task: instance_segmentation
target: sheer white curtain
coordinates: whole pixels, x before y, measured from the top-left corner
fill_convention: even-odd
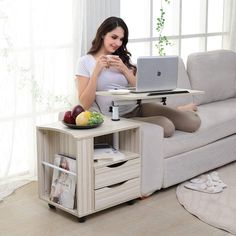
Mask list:
[[[78,57],[85,54],[89,48],[98,25],[107,17],[113,15],[119,15],[119,1],[105,0],[42,0],[38,1],[30,0],[0,0],[0,76],[1,80],[0,87],[1,98],[0,107],[0,200],[22,185],[36,178],[37,168],[36,124],[56,121],[58,112],[71,108],[77,101],[74,80],[74,68]]]
[[[230,49],[235,51],[236,53],[236,1],[234,0],[232,0],[231,3],[231,8],[230,6],[231,11],[231,15],[230,13],[231,18],[230,23],[231,21],[230,28],[229,45],[229,47]]]
[[[74,52],[74,56],[73,60],[75,65],[77,61],[80,56],[86,54],[87,50],[87,10],[86,12],[87,6],[87,2],[89,1],[83,0],[79,0],[81,1],[75,0],[73,2],[73,32]]]
[[[42,123],[48,123],[56,120],[58,112],[66,109],[72,106],[75,101],[75,91],[73,77],[74,66],[73,59],[74,44],[72,35],[73,27],[72,11],[73,7],[73,0],[42,0],[38,1],[30,0],[0,0],[0,92],[1,96],[0,107],[0,200],[10,193],[16,188],[36,178],[37,170],[36,141],[36,125]]]
[[[223,28],[224,26],[224,31],[227,32],[226,34],[223,38],[223,48],[229,49],[235,51],[236,53],[236,1],[234,0],[225,0],[224,3],[224,23]]]

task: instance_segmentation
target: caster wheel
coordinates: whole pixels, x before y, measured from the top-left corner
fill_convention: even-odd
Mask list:
[[[79,223],[84,223],[86,221],[86,217],[80,217],[82,218],[78,218]]]
[[[127,202],[127,205],[133,205],[135,202],[135,200],[131,200]]]
[[[56,207],[54,205],[48,204],[49,208],[52,209],[56,209]]]

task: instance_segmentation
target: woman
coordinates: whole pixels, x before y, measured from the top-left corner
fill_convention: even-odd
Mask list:
[[[108,97],[96,96],[96,91],[106,90],[111,89],[130,86],[135,86],[136,82],[136,68],[130,61],[131,54],[127,50],[126,46],[128,42],[128,29],[125,23],[121,18],[115,17],[109,17],[101,24],[97,31],[95,39],[92,42],[92,46],[87,54],[79,59],[76,71],[76,78],[78,82],[78,89],[79,99],[82,105],[85,109],[98,108],[104,115],[109,115],[109,109],[112,99]],[[154,103],[141,104],[137,105],[124,105],[119,107],[119,112],[122,117],[129,118],[134,118],[140,120],[157,124],[164,128],[164,137],[171,137],[176,129],[188,132],[195,132],[199,127],[201,122],[199,116],[191,110],[196,109],[196,107],[192,104],[183,106],[178,109],[174,109]]]

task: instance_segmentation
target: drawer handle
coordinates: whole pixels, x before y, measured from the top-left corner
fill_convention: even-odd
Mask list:
[[[127,179],[126,181],[125,181],[115,184],[108,186],[106,187],[109,188],[114,188],[124,184],[124,183],[128,181]]]
[[[121,162],[113,164],[106,166],[109,168],[114,168],[122,165],[126,163],[128,161],[124,161],[122,162]]]

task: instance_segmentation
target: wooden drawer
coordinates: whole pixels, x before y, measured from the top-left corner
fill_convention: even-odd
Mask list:
[[[113,185],[96,190],[95,191],[95,210],[96,210],[109,207],[126,201],[140,197],[140,178],[134,178],[136,179],[131,179],[126,181],[119,184]]]
[[[141,172],[140,168],[141,168],[140,162],[140,158],[136,158],[128,161],[123,162],[108,166],[95,169],[95,189],[97,189],[124,181],[134,178],[139,177]]]

